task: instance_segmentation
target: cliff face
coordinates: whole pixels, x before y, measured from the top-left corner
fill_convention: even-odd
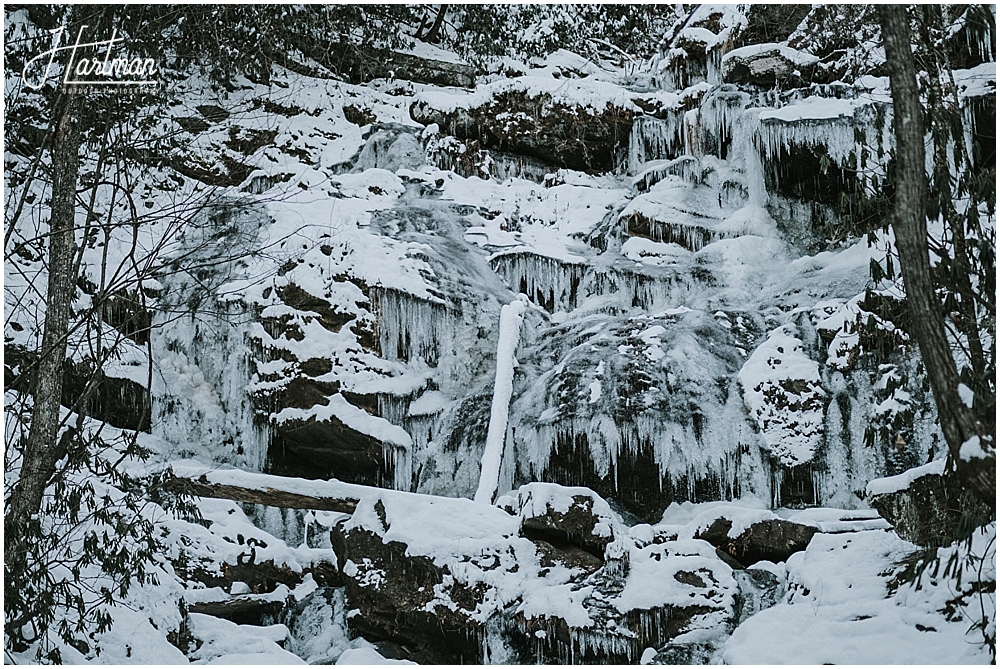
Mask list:
[[[644,78],[559,52],[523,74],[463,89],[400,81],[353,85],[286,73],[294,94],[250,85],[227,97],[227,116],[186,126],[199,150],[176,156],[176,164],[247,165],[237,196],[222,195],[199,228],[210,240],[181,241],[178,253],[212,254],[220,243],[234,259],[205,268],[211,289],[194,308],[186,274],[164,277],[157,305],[181,316],[154,332],[154,361],[166,382],[153,388],[154,431],[188,453],[280,473],[326,477],[449,495],[472,494],[487,427],[500,306],[522,292],[531,304],[521,340],[507,435],[506,486],[537,479],[590,487],[651,521],[672,501],[709,501],[752,493],[775,504],[858,504],[854,494],[873,478],[898,473],[937,452],[933,412],[905,332],[880,316],[901,295],[891,284],[872,285],[868,265],[884,257],[885,240],[851,216],[855,203],[879,199],[885,166],[867,156],[873,145],[890,146],[887,80],[872,75],[827,84],[823,47],[803,52],[781,42],[732,46],[739,16],[709,13],[696,16],[677,39],[702,45],[683,58],[676,49]],[[980,83],[963,98],[971,111],[989,96]],[[892,434],[865,445],[872,424],[892,424]],[[974,69],[956,72],[959,87],[979,80]]]
[[[348,628],[382,644],[380,653],[425,662],[759,662],[754,639],[788,623],[826,565],[816,542],[879,573],[904,546],[863,500],[866,484],[942,457],[946,451],[914,344],[901,324],[902,285],[870,275],[893,241],[882,229],[892,115],[887,79],[863,40],[846,49],[837,35],[844,10],[792,6],[781,17],[706,7],[693,13],[658,56],[637,69],[560,50],[527,66],[480,76],[456,55],[429,47],[396,56],[380,79],[346,81],[278,67],[268,85],[241,80],[224,94],[198,76],[178,85],[167,119],[180,147],[134,190],[152,210],[174,202],[198,203],[142,232],[140,244],[164,240],[138,294],[124,295],[105,325],[120,334],[122,355],[108,366],[91,415],[123,428],[138,425],[157,463],[183,459],[300,479],[333,479],[372,487],[351,515],[247,506],[236,514],[279,549],[272,557],[299,585],[310,563],[285,545],[335,554],[336,575],[276,610],[289,627],[290,648],[305,660],[337,659],[308,640],[316,625],[346,650]],[[499,502],[482,509],[457,498],[474,496],[491,419],[502,306],[525,303],[506,422],[500,426]],[[975,39],[956,39],[956,93],[969,119],[963,139],[971,145],[995,121],[995,67]],[[7,389],[27,386],[15,373],[31,361],[39,316],[30,299],[8,297],[30,287],[8,271]],[[226,545],[189,584],[236,586],[228,571],[243,565],[218,507],[207,545]],[[83,245],[81,286],[102,284],[108,254],[120,262],[134,239],[111,232],[102,244]],[[885,580],[874,577],[862,584],[873,603]],[[752,633],[737,626],[780,601],[781,611],[751,618]],[[855,661],[803,651],[808,661]],[[195,634],[213,635],[196,616]],[[86,353],[73,362],[86,375]]]

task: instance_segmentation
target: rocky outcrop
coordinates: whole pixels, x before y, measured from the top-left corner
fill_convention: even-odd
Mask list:
[[[470,107],[438,106],[436,100],[418,99],[411,105],[410,114],[414,120],[425,125],[437,124],[442,130],[462,140],[477,140],[481,146],[539,159],[553,166],[589,172],[606,172],[615,169],[617,154],[628,141],[633,119],[633,109],[608,102],[601,108],[586,107],[557,99],[547,93],[536,93],[515,89],[495,91],[485,102],[469,101]]]
[[[509,511],[460,499],[436,498],[388,491],[362,501],[350,519],[334,527],[331,539],[345,582],[348,608],[357,610],[349,624],[368,638],[386,640],[407,649],[409,659],[429,663],[534,662],[636,662],[644,647],[662,646],[672,638],[695,629],[712,629],[732,618],[736,586],[731,570],[704,540],[629,537],[604,500],[589,490],[534,483],[503,500]],[[489,657],[490,639],[499,635],[514,656]],[[604,545],[600,558],[590,552]],[[558,548],[540,535],[562,544]]]
[[[818,60],[816,57],[779,44],[755,44],[729,52],[724,56],[722,66],[723,81],[726,83],[748,85],[769,89],[779,84],[785,87],[801,86],[810,79],[812,68]]]
[[[975,498],[955,477],[944,474],[943,461],[936,461],[896,476],[872,481],[868,487],[866,501],[886,519],[901,537],[916,544],[931,547],[944,546],[967,537],[977,528],[995,517],[995,510],[977,502]]]

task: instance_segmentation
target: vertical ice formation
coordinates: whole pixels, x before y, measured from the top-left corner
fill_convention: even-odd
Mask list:
[[[492,503],[498,492],[500,484],[501,469],[513,383],[514,370],[517,364],[515,356],[520,337],[520,332],[527,303],[526,298],[522,296],[501,309],[495,383],[489,427],[482,461],[480,482],[475,497],[476,502]]]
[[[668,110],[663,119],[647,115],[637,115],[634,120],[629,142],[628,168],[631,175],[638,174],[642,165],[647,162],[657,160],[674,159],[690,151],[687,140],[687,112],[683,109]]]
[[[414,361],[419,358],[431,366],[436,365],[442,353],[442,349],[450,332],[447,308],[442,304],[418,298],[398,289],[378,287],[372,290],[374,309],[378,316],[379,343],[382,357],[389,360]]]
[[[213,314],[188,314],[179,317],[161,312],[154,320],[152,343],[155,366],[153,380],[152,425],[156,435],[177,446],[179,454],[206,457],[214,461],[242,465],[260,471],[265,466],[269,433],[267,425],[256,419],[252,403],[245,390],[253,372],[249,348],[246,341],[248,315],[242,307],[230,304],[217,306],[224,309]]]
[[[512,290],[525,295],[538,305],[551,312],[560,311],[568,311],[578,306],[582,281],[589,268],[584,262],[576,263],[567,262],[531,253],[516,253],[497,256],[491,262],[494,270],[503,277]]]
[[[152,416],[154,434],[177,446],[178,455],[192,455],[260,470],[265,465],[269,433],[266,425],[255,419],[255,412],[246,390],[253,372],[247,336],[251,313],[237,293],[225,293],[225,285],[232,286],[246,277],[247,257],[258,247],[258,232],[270,219],[260,206],[243,200],[221,199],[207,204],[198,218],[187,225],[177,242],[176,259],[158,278],[163,288],[150,336],[154,362]]]
[[[550,312],[571,311],[580,306],[589,298],[600,298],[615,306],[626,310],[636,307],[645,310],[670,307],[684,303],[696,287],[696,282],[689,273],[672,268],[665,268],[652,274],[613,267],[599,267],[592,264],[569,262],[527,252],[498,255],[490,262],[494,269],[514,291],[526,294],[531,301]]]

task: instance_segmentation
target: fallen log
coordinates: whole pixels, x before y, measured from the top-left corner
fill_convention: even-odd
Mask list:
[[[173,476],[164,484],[168,491],[203,497],[233,500],[239,502],[259,504],[273,507],[353,513],[363,494],[375,490],[362,486],[335,481],[310,480],[276,476],[233,469],[212,469],[182,465],[173,465]]]
[[[285,606],[285,601],[251,596],[244,596],[215,601],[194,602],[187,604],[189,612],[209,615],[225,619],[238,624],[245,624],[261,626],[265,624],[265,619],[275,620]]]

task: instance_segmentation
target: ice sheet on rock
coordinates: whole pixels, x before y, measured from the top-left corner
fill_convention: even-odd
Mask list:
[[[761,431],[762,436],[770,451],[785,464],[794,465],[809,461],[820,442],[823,430],[825,392],[821,386],[817,363],[804,355],[802,342],[793,333],[793,326],[783,326],[771,332],[767,340],[756,349],[738,373],[746,405]]]
[[[408,416],[422,416],[436,414],[447,408],[454,400],[443,393],[436,391],[429,391],[424,393],[417,399],[409,404],[408,411]]]
[[[529,384],[512,411],[518,460],[538,476],[545,471],[552,453],[567,444],[584,445],[598,478],[617,473],[619,457],[630,457],[647,448],[665,480],[684,481],[692,488],[696,479],[709,479],[728,489],[730,479],[740,467],[734,444],[756,444],[737,393],[723,393],[713,379],[732,379],[743,360],[735,349],[730,349],[732,333],[704,312],[675,308],[652,317],[644,315],[630,318],[595,314],[556,326],[554,331],[573,335],[568,346],[565,337],[542,337],[521,359]],[[603,363],[599,400],[589,403],[595,371]],[[757,490],[757,479],[748,474],[744,491]],[[587,485],[581,480],[563,480],[568,485]],[[746,455],[747,466],[754,456]],[[543,367],[535,359],[547,361]]]

